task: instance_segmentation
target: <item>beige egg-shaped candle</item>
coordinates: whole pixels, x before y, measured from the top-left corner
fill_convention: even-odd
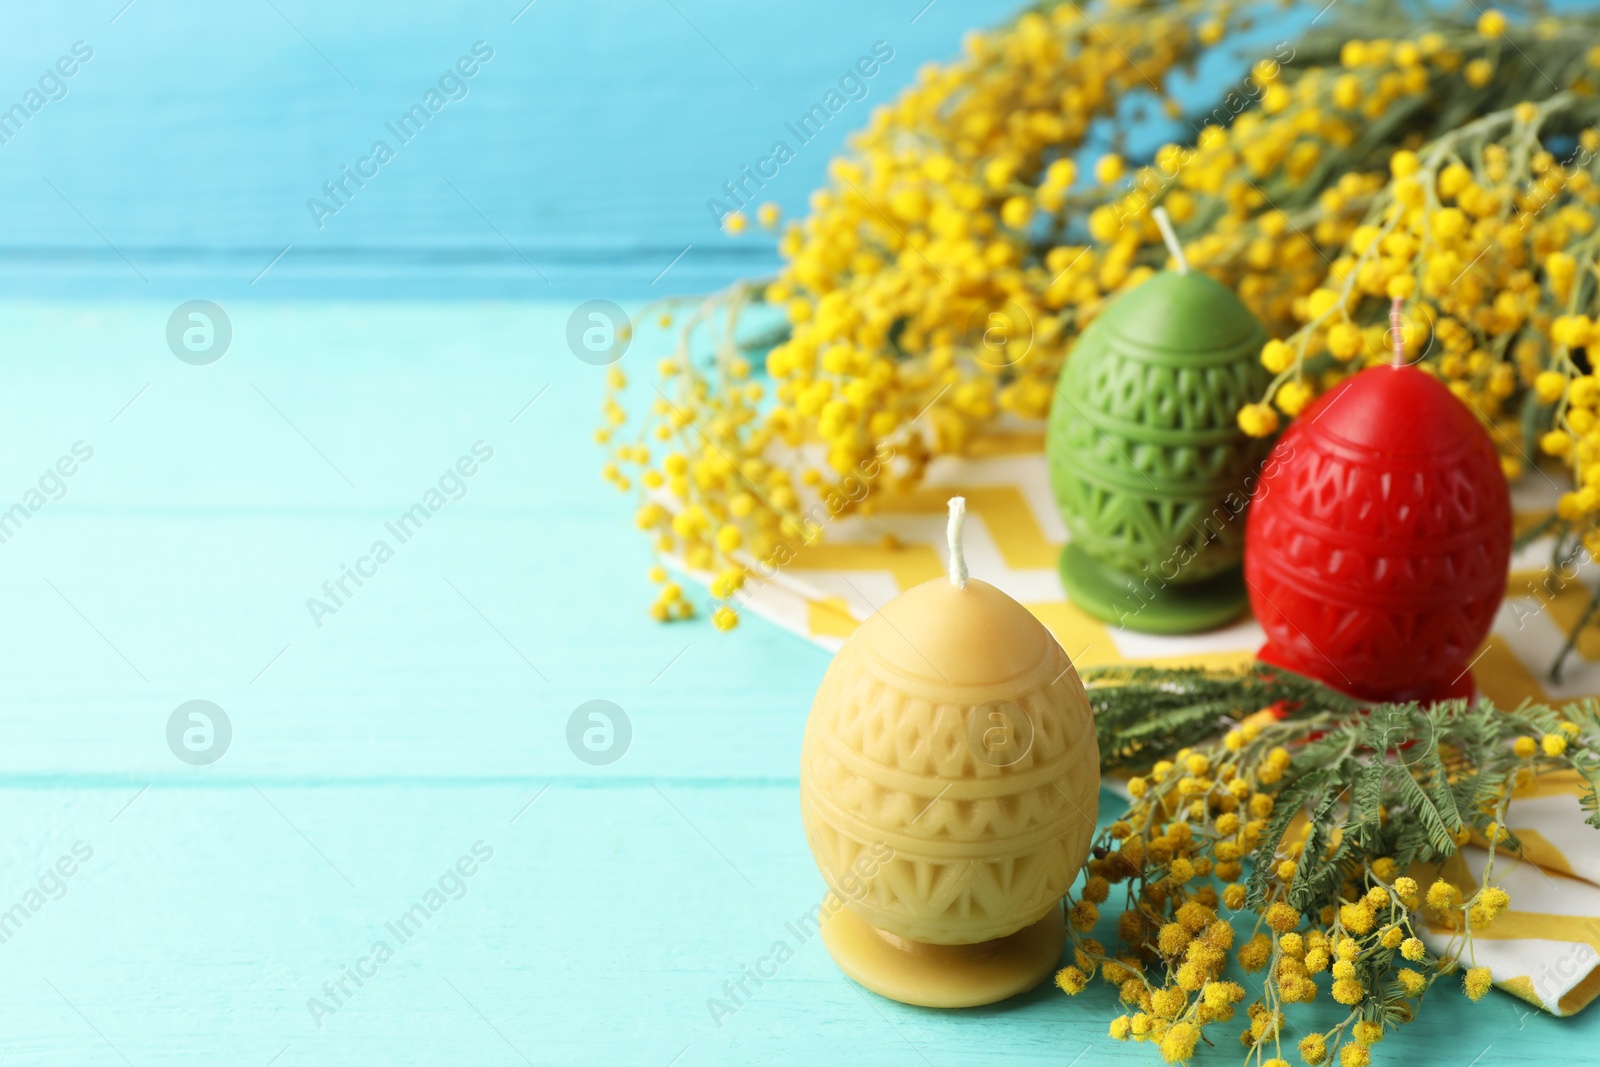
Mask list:
[[[950,574],[905,591],[864,622],[839,651],[816,694],[803,739],[799,795],[805,834],[831,894],[822,911],[822,939],[840,968],[866,988],[901,1002],[936,1007],[987,1005],[1032,988],[1057,968],[1065,942],[1063,897],[1087,858],[1096,820],[1099,782],[1098,749],[1086,692],[1068,656],[1044,626],[1022,605],[988,583],[968,577],[961,549],[964,500],[951,500]]]

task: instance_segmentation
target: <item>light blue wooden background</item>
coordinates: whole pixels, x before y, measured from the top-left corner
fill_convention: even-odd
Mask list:
[[[7,9],[0,38],[0,102],[20,97],[77,39],[95,56],[0,152],[3,390],[0,395],[0,511],[81,440],[94,454],[0,551],[0,912],[43,884],[52,897],[0,946],[0,1064],[21,1064],[928,1064],[1152,1062],[1103,1037],[1114,1004],[1102,990],[1071,1001],[1048,989],[991,1010],[939,1014],[868,996],[840,976],[816,941],[796,946],[785,927],[822,892],[796,817],[796,762],[802,723],[826,655],[754,619],[725,636],[700,621],[663,628],[646,619],[648,552],[629,523],[630,504],[601,485],[591,441],[602,375],[566,350],[565,322],[579,299],[702,289],[771,263],[770,240],[726,241],[711,228],[703,201],[879,38],[898,50],[868,99],[876,103],[1009,4],[916,3],[536,2],[429,5],[111,1]],[[1445,990],[1386,1052],[1417,1064],[1577,1063],[1600,1021],[1548,1019],[1497,993],[1475,1009]],[[496,59],[323,232],[312,227],[303,201],[477,39],[492,42]],[[494,458],[321,629],[304,605],[479,440]],[[451,902],[318,1026],[306,1006],[415,902],[480,840],[494,852]],[[221,300],[233,324],[234,344],[220,363],[190,367],[166,348],[166,322],[178,300]],[[209,767],[186,766],[166,746],[168,716],[192,698],[220,704],[236,731],[227,755]],[[591,768],[567,748],[568,716],[594,698],[625,708],[634,739],[618,763]],[[799,951],[735,1016],[713,1023],[706,1002],[784,938]],[[772,198],[797,210],[844,131],[831,129],[784,171]],[[78,841],[94,852],[60,887],[47,873]],[[655,287],[652,280],[687,244],[695,246]]]

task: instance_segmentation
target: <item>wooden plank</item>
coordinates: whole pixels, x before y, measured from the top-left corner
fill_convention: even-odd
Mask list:
[[[1119,1047],[1104,1034],[1117,1005],[1109,988],[1068,999],[1049,987],[999,1007],[963,1012],[915,1010],[863,993],[839,974],[819,942],[790,928],[819,900],[822,887],[801,838],[793,786],[628,784],[606,788],[551,787],[528,806],[536,788],[513,786],[152,787],[126,807],[127,789],[38,788],[0,792],[11,826],[7,870],[41,872],[80,839],[94,855],[1,951],[0,1012],[8,1064],[119,1063],[107,1040],[134,1064],[280,1063],[520,1063],[546,1063],[813,1064],[820,1061],[903,1064],[1151,1062],[1152,1049]],[[1384,1053],[1422,1064],[1464,1063],[1488,1048],[1488,1062],[1532,1065],[1594,1041],[1596,1016],[1553,1020],[1499,994],[1474,1007],[1453,989],[1432,993],[1419,1021],[1385,1042]],[[480,840],[494,851],[457,890],[403,943],[389,928]],[[795,955],[732,1011],[713,1019],[708,1000],[735,1003],[724,986],[772,955],[780,941]],[[363,959],[383,939],[394,954],[337,1003],[319,987]],[[1292,1018],[1330,1024],[1336,1014],[1326,1002]],[[306,1001],[314,997],[334,1008],[318,1028]],[[32,878],[7,877],[6,904]],[[1226,1050],[1201,1062],[1233,1062]]]
[[[66,96],[45,105],[3,148],[0,194],[11,208],[0,278],[11,293],[184,292],[200,284],[212,292],[325,299],[330,292],[366,297],[515,296],[648,290],[655,275],[689,244],[696,246],[663,283],[677,292],[698,292],[775,265],[774,240],[754,234],[738,242],[721,234],[706,204],[785,139],[794,157],[753,193],[799,212],[847,134],[914,78],[918,64],[956,51],[961,32],[1000,13],[976,0],[943,0],[925,12],[831,0],[751,11],[733,0],[611,0],[603,4],[478,0],[457,3],[325,4],[288,0],[219,10],[205,0],[135,4],[111,22],[123,3],[51,6],[19,14],[0,49],[16,97],[80,39],[94,54],[66,83]],[[784,127],[819,101],[881,39],[896,51],[853,100],[804,144]],[[479,68],[408,141],[388,129],[464,55]],[[394,154],[358,185],[344,178],[383,140]],[[294,247],[255,288],[248,283],[288,244]],[[330,218],[307,210],[312,197],[338,208]],[[344,181],[341,205],[322,190],[329,181]],[[477,63],[471,49],[480,40],[494,58]]]

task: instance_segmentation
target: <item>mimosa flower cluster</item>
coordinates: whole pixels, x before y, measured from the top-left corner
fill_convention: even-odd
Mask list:
[[[1206,2],[1042,3],[1002,29],[971,33],[958,60],[931,67],[855,135],[802,220],[784,225],[770,203],[753,220],[776,231],[786,264],[775,278],[746,282],[659,320],[677,329],[679,345],[658,364],[643,423],[630,427],[617,371],[599,438],[612,452],[606,478],[643,498],[637,519],[661,552],[704,576],[719,601],[733,598],[756,563],[797,550],[823,534],[801,517],[887,442],[896,456],[865,495],[830,513],[872,512],[878,489],[914,485],[932,456],[960,452],[1003,419],[1044,417],[1074,339],[1112,298],[1169,262],[1153,213],[1160,206],[1172,218],[1190,264],[1230,284],[1278,337],[1261,354],[1276,378],[1269,393],[1238,414],[1245,429],[1266,436],[1342,377],[1390,352],[1385,314],[1392,295],[1407,300],[1407,355],[1441,376],[1495,428],[1512,478],[1542,449],[1570,463],[1579,479],[1561,510],[1574,529],[1600,514],[1600,395],[1585,356],[1596,327],[1595,215],[1600,16],[1440,15],[1413,7],[1355,0],[1334,6],[1306,36],[1242,53],[1244,74],[1209,107],[1187,116],[1167,90],[1176,70],[1228,44],[1250,11]],[[1129,122],[1165,112],[1185,135],[1136,160],[1124,149]],[[692,613],[666,582],[654,613],[672,619]],[[730,233],[751,223],[741,211],[723,219]],[[726,604],[712,614],[721,627],[737,620]]]
[[[820,538],[821,527],[802,518],[817,500],[833,515],[872,510],[876,493],[850,494],[841,487],[889,443],[896,460],[879,473],[872,489],[913,484],[934,454],[961,450],[1005,409],[1038,418],[1046,412],[1078,307],[1085,322],[1098,307],[1103,252],[1089,252],[1063,276],[1077,251],[1059,240],[1080,175],[1072,155],[1088,135],[1202,49],[1199,4],[1116,1],[1087,13],[1070,3],[1027,14],[1003,31],[971,33],[960,61],[929,68],[891,104],[878,108],[812,200],[810,217],[784,230],[779,245],[788,263],[777,279],[735,285],[676,320],[681,343],[656,369],[658,383],[644,427],[627,433],[627,411],[616,395],[608,398],[599,439],[613,451],[605,474],[618,488],[643,492],[638,521],[659,550],[709,577],[715,595],[730,600],[757,564]],[[784,320],[774,333],[749,340],[736,329],[754,302],[774,307]],[[683,617],[691,609],[666,581],[653,610],[658,618]],[[1120,284],[1132,274],[1132,261],[1110,267],[1103,280]],[[692,358],[704,338],[716,348],[710,368]],[[740,233],[748,222],[742,211],[724,219],[725,229]],[[734,625],[735,613],[727,606],[712,613],[719,627]],[[775,228],[777,212],[768,204],[756,221]],[[628,380],[619,370],[611,379],[619,392]],[[1162,92],[1153,105],[1175,109]],[[1212,41],[1223,26],[1207,22]]]
[[[1188,1063],[1217,1030],[1233,1029],[1248,1066],[1287,1067],[1290,1055],[1307,1064],[1366,1067],[1384,1036],[1413,1018],[1425,993],[1444,978],[1475,1002],[1489,991],[1492,975],[1474,962],[1473,937],[1508,909],[1511,898],[1493,879],[1497,856],[1519,847],[1505,826],[1514,788],[1552,770],[1577,768],[1593,790],[1600,778],[1594,705],[1501,711],[1487,704],[1384,705],[1363,716],[1333,697],[1284,720],[1278,708],[1236,718],[1218,739],[1181,748],[1128,782],[1132,805],[1098,840],[1078,894],[1067,901],[1075,961],[1056,975],[1063,991],[1078,996],[1097,978],[1113,988],[1120,1008],[1108,1024],[1111,1038],[1150,1043],[1168,1063]],[[1217,692],[1191,689],[1189,705],[1168,698],[1192,686],[1192,677],[1148,668],[1090,696],[1114,717],[1174,724],[1202,712],[1191,728],[1214,724]],[[1488,850],[1474,889],[1454,856],[1469,841]],[[1113,895],[1121,897],[1114,923],[1115,949],[1094,936]],[[1259,682],[1205,678],[1201,685],[1250,692]],[[1256,978],[1246,987],[1223,976],[1230,962]],[[1431,951],[1421,937],[1425,929],[1441,935],[1444,952]],[[1332,1005],[1300,1016],[1288,1024],[1294,1005]],[[1119,763],[1135,754],[1114,747],[1110,758]]]
[[[1475,28],[1480,45],[1452,45],[1445,35],[1427,33],[1414,42],[1348,42],[1340,51],[1346,79],[1380,69],[1379,82],[1399,71],[1456,71],[1461,92],[1489,93],[1501,79],[1511,81],[1501,100],[1529,96],[1389,155],[1383,187],[1365,200],[1363,218],[1340,244],[1327,249],[1326,275],[1291,308],[1298,327],[1263,348],[1262,363],[1276,375],[1264,397],[1239,412],[1240,426],[1254,435],[1270,435],[1320,393],[1367,365],[1389,361],[1395,347],[1386,307],[1396,297],[1404,302],[1403,359],[1435,374],[1480,417],[1498,446],[1505,475],[1513,481],[1537,462],[1567,466],[1572,482],[1550,519],[1525,532],[1522,540],[1554,532],[1556,561],[1600,553],[1600,386],[1589,356],[1600,344],[1600,300],[1595,261],[1600,249],[1600,103],[1594,91],[1600,60],[1595,30],[1545,21],[1514,31],[1502,13],[1482,13]],[[1557,675],[1581,628],[1600,606],[1593,597],[1552,667]],[[1567,28],[1576,33],[1570,41],[1557,40]]]

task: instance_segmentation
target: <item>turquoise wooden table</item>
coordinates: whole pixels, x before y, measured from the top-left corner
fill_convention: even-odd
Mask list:
[[[753,617],[727,635],[700,621],[661,627],[646,617],[648,555],[590,440],[604,372],[575,358],[565,342],[569,315],[583,298],[614,296],[632,307],[685,245],[695,245],[657,286],[692,290],[761,265],[771,246],[720,244],[702,202],[783,114],[879,37],[901,48],[884,93],[996,11],[975,3],[859,5],[832,2],[748,16],[733,4],[496,4],[332,10],[281,0],[217,15],[202,5],[117,1],[12,13],[0,60],[18,94],[80,38],[96,49],[70,87],[0,149],[0,185],[12,208],[0,258],[5,377],[0,409],[0,1063],[21,1065],[670,1064],[953,1064],[1155,1062],[1104,1036],[1114,1003],[1102,989],[1071,1000],[1048,988],[995,1008],[953,1014],[908,1008],[861,991],[797,928],[824,891],[798,825],[797,762],[801,730],[826,655]],[[1393,1062],[1449,1065],[1590,1062],[1600,1015],[1555,1021],[1498,992],[1476,1007],[1447,990],[1383,1050]],[[317,231],[302,202],[386,120],[480,38],[497,46],[457,116]],[[229,325],[226,352],[190,351],[170,325],[181,300],[218,300]],[[774,198],[798,207],[831,148],[796,160]],[[600,117],[614,125],[584,169],[572,163]],[[594,700],[611,702],[611,728],[582,743]],[[670,100],[646,90],[678,78]]]
[[[628,522],[629,505],[600,483],[589,435],[604,373],[565,351],[566,305],[238,304],[231,311],[234,341],[225,359],[201,368],[174,359],[165,342],[167,304],[5,306],[12,343],[0,483],[17,500],[80,441],[94,453],[2,546],[3,909],[41,888],[43,903],[0,943],[0,1062],[24,1064],[674,1063],[1065,1064],[1139,1055],[1104,1036],[1113,998],[1102,990],[1071,1000],[1048,988],[998,1008],[945,1014],[888,1003],[843,979],[819,943],[794,933],[824,892],[798,825],[797,757],[803,721],[826,655],[754,618],[729,635],[702,621],[661,627],[646,616],[648,554]],[[1555,1021],[1498,992],[1477,1006],[1444,989],[1393,1046],[1425,1064],[1570,1062],[1600,1034],[1600,1015]],[[195,766],[176,757],[167,729],[175,709],[196,699],[223,709],[233,733],[220,760]],[[624,754],[604,766],[582,761],[568,741],[572,713],[594,699],[622,708],[632,729]],[[402,542],[390,529],[477,448],[476,473],[447,481],[443,506]],[[306,606],[357,565],[371,574],[330,614]],[[387,562],[360,564],[379,540],[394,549]]]

